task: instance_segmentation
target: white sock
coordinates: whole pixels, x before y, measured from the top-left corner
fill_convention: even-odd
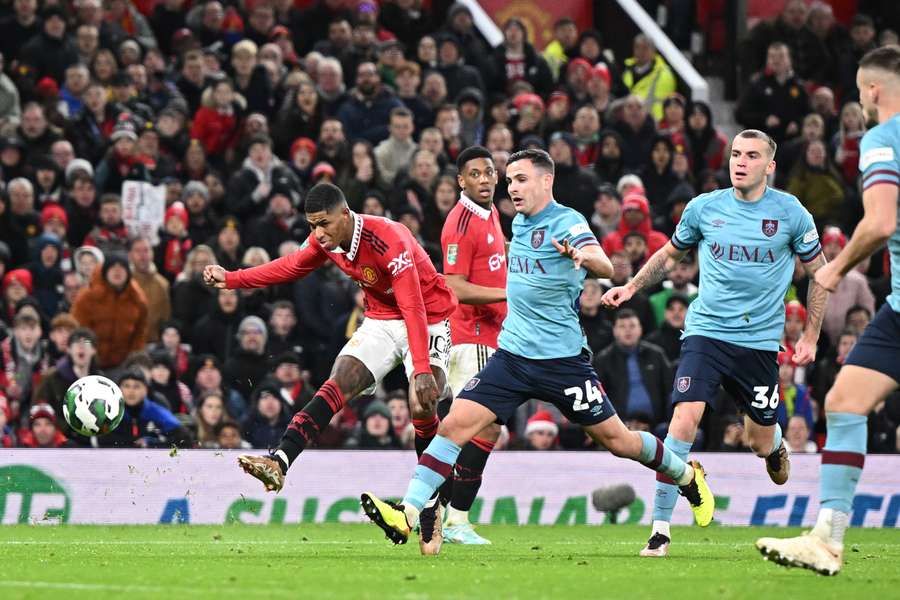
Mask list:
[[[456,509],[449,505],[447,515],[447,520],[446,522],[447,526],[469,524],[468,516],[469,512]]]
[[[283,464],[289,467],[291,463],[291,462],[286,454],[283,450],[279,449],[273,455],[279,458],[283,461]]]
[[[825,541],[829,542],[842,548],[844,536],[849,523],[849,514],[832,509],[822,508],[818,515],[817,522],[811,533],[819,537]]]
[[[680,486],[689,485],[694,478],[694,470],[692,466],[688,463],[686,463],[686,468],[680,479],[676,483]]]
[[[404,511],[406,516],[407,522],[410,528],[414,528],[418,524],[420,511],[414,507],[409,505],[403,505]]]
[[[670,523],[666,521],[654,520],[652,523],[652,534],[658,533],[663,535],[670,539],[671,539],[670,528]]]

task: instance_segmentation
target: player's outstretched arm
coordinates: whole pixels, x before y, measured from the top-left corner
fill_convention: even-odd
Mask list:
[[[815,360],[818,341],[823,320],[825,315],[828,298],[828,291],[814,280],[816,273],[827,264],[824,254],[820,253],[814,259],[803,264],[805,271],[810,280],[806,305],[808,313],[807,322],[803,333],[796,345],[792,361],[799,366],[806,366]]]
[[[679,250],[670,241],[652,255],[631,281],[622,286],[613,287],[603,295],[601,302],[605,307],[616,308],[633,297],[633,295],[642,289],[656,284],[663,280],[667,274],[686,254],[688,250]]]
[[[308,241],[300,250],[278,258],[265,264],[250,268],[233,271],[227,271],[219,265],[206,266],[203,273],[203,280],[207,285],[218,288],[258,288],[292,282],[304,277],[322,265],[328,259],[326,254],[319,246]]]
[[[495,288],[483,286],[469,282],[464,274],[447,274],[445,277],[448,285],[453,291],[461,304],[480,305],[502,302],[506,301],[506,292],[505,288]]]
[[[832,293],[846,274],[859,263],[884,245],[897,228],[898,187],[892,183],[878,183],[865,190],[863,194],[864,216],[857,226],[848,244],[835,259],[818,270],[815,275],[815,281]]]

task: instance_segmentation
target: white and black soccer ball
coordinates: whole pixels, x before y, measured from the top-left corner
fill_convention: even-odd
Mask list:
[[[89,375],[74,382],[67,390],[62,408],[65,420],[73,430],[85,436],[100,436],[114,430],[120,423],[124,415],[124,398],[118,385],[108,378],[97,375]]]

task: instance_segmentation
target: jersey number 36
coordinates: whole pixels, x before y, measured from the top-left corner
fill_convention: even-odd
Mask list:
[[[769,408],[773,409],[777,408],[780,400],[779,390],[779,386],[776,384],[771,395],[769,395],[769,386],[754,386],[753,390],[756,394],[754,399],[751,403],[752,408],[763,409]]]

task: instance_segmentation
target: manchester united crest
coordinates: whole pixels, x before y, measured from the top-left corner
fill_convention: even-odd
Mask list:
[[[377,271],[373,267],[369,266],[363,266],[361,270],[362,277],[365,283],[369,285],[374,284],[378,280]]]
[[[545,236],[545,229],[540,229],[532,231],[531,243],[532,247],[536,249],[540,247],[543,244]]]
[[[763,219],[761,227],[762,227],[762,231],[767,237],[771,237],[775,235],[778,230],[778,220],[772,219]]]

